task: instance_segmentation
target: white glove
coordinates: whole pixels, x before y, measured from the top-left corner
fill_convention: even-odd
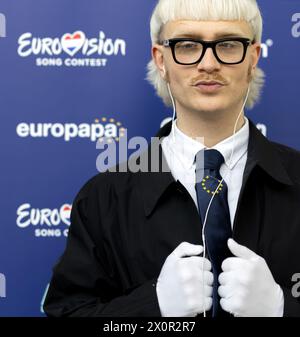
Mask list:
[[[254,317],[263,317],[267,316],[274,317],[283,315],[283,309],[284,305],[283,292],[279,285],[275,281],[264,259],[256,254],[245,246],[240,245],[230,238],[227,245],[234,256],[223,261],[222,266],[223,271],[219,276],[219,285],[218,292],[221,297],[220,306],[226,311],[231,313],[235,316]]]
[[[212,293],[213,275],[211,271],[211,264],[209,260],[199,256],[192,256],[201,254],[204,248],[200,245],[196,245],[186,242],[182,242],[166,259],[159,275],[156,288],[159,306],[162,316],[193,317],[205,310],[209,311],[212,305]],[[202,270],[204,262],[204,274]],[[204,279],[204,288],[203,285],[203,277]]]

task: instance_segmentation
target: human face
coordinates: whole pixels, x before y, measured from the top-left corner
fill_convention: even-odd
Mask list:
[[[242,63],[233,65],[223,64],[218,61],[214,55],[212,49],[207,49],[205,54],[200,63],[193,65],[180,65],[175,62],[172,55],[171,49],[158,45],[153,46],[152,53],[157,66],[161,71],[163,76],[163,66],[166,71],[166,80],[170,83],[171,90],[176,102],[177,110],[184,111],[200,112],[212,114],[213,112],[230,110],[232,112],[241,107],[245,97],[251,77],[259,59],[260,53],[260,46],[258,42],[250,45],[247,50],[245,59]],[[179,20],[169,22],[165,25],[161,35],[162,40],[174,38],[191,38],[209,41],[220,39],[224,37],[244,37],[253,40],[253,34],[249,24],[245,21],[201,21]],[[220,83],[219,85],[207,85],[199,84],[200,81],[216,81]]]

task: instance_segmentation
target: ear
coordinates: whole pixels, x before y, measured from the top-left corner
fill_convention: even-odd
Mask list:
[[[156,44],[152,46],[152,58],[160,72],[162,78],[165,79],[166,77],[166,70],[164,64],[164,57],[162,49],[162,46]]]
[[[255,69],[256,68],[261,55],[261,47],[260,43],[256,42],[251,47],[251,58],[252,72],[252,76]]]

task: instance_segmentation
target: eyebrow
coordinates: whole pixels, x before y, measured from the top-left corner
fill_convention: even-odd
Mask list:
[[[238,32],[226,33],[222,33],[222,32],[214,35],[214,39],[215,38],[219,39],[217,38],[235,37],[241,37],[247,35],[244,33]],[[173,38],[181,37],[199,39],[203,39],[202,35],[201,34],[193,33],[176,33],[174,37]]]

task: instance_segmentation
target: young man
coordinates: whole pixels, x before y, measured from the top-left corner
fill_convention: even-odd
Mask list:
[[[292,277],[300,268],[299,257],[300,221],[298,210],[300,195],[299,176],[300,156],[297,151],[268,141],[244,115],[244,106],[251,107],[257,102],[263,81],[263,73],[258,67],[262,29],[262,19],[256,0],[159,0],[151,20],[152,51],[153,58],[149,65],[148,77],[165,103],[172,104],[177,117],[159,131],[161,164],[170,171],[161,169],[157,172],[104,172],[91,179],[81,190],[75,200],[72,212],[72,222],[65,252],[55,268],[44,308],[48,316],[231,316],[300,316],[300,301],[292,295]],[[153,148],[151,143],[145,155],[150,160]]]

